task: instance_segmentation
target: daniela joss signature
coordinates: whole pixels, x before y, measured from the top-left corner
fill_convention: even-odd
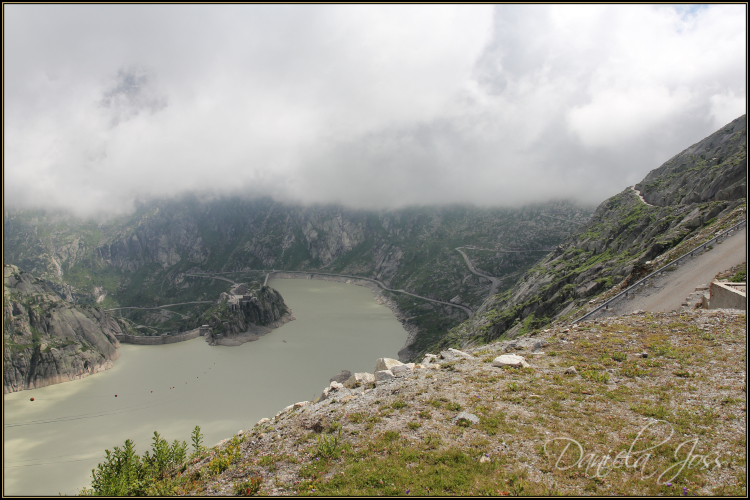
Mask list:
[[[611,451],[607,454],[585,453],[582,445],[576,440],[566,437],[558,437],[548,440],[544,445],[544,452],[549,456],[558,456],[554,466],[558,470],[566,470],[574,467],[584,469],[587,477],[605,477],[614,469],[627,469],[640,470],[642,479],[652,478],[659,470],[650,470],[649,461],[659,447],[669,442],[674,434],[674,430],[670,424],[662,420],[652,420],[643,427],[627,450],[620,451],[612,458]],[[696,452],[699,439],[695,438],[679,443],[674,452],[674,457],[677,462],[672,464],[656,478],[657,484],[671,483],[685,468],[692,469],[699,467],[704,470],[713,467],[721,467],[719,460],[718,453],[701,454]],[[669,436],[658,443],[641,449],[645,444],[648,434],[663,429],[651,428],[657,426],[666,426],[669,430]],[[562,448],[558,455],[551,455],[549,449],[555,444]]]

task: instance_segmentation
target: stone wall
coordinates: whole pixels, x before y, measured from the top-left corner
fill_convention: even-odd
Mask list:
[[[181,334],[173,335],[164,334],[157,336],[139,336],[123,334],[116,336],[119,342],[141,345],[157,345],[168,344],[190,340],[203,335],[202,329],[198,328]]]
[[[711,283],[710,290],[709,309],[740,309],[747,310],[746,291],[745,284],[724,283],[715,281]]]

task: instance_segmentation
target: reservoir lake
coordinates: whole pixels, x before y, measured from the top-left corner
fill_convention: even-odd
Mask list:
[[[104,450],[123,445],[126,439],[133,440],[139,455],[149,450],[154,430],[170,442],[176,439],[190,443],[190,433],[198,424],[204,436],[203,444],[210,447],[242,430],[250,429],[262,417],[271,417],[288,405],[317,398],[333,376],[345,368],[353,372],[373,372],[377,357],[396,357],[408,335],[389,309],[376,303],[370,290],[357,285],[315,280],[293,279],[275,279],[268,284],[279,291],[297,319],[254,341],[235,347],[209,346],[202,337],[179,343],[155,346],[121,345],[119,358],[112,369],[75,381],[4,395],[4,468],[3,489],[5,495],[41,495],[74,494],[81,488],[90,484],[92,470],[104,457]]]

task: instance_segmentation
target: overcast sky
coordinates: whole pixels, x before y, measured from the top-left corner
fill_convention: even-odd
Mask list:
[[[134,200],[184,193],[268,195],[283,201],[338,203],[367,209],[417,204],[463,203],[506,205],[569,197],[596,204],[637,182],[669,158],[746,112],[746,5],[675,6],[617,5],[442,6],[398,5],[5,5],[4,10],[4,198],[7,206],[69,208],[80,214],[130,211]]]

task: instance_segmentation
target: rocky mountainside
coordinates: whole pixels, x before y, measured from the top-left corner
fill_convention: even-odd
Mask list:
[[[746,130],[746,115],[743,115],[710,136],[688,148],[648,174],[635,188],[640,190],[647,203],[660,206],[683,205],[719,200],[735,200],[744,197],[747,189]]]
[[[119,343],[115,335],[127,332],[127,326],[116,321],[98,308],[74,305],[64,300],[42,281],[12,265],[4,265],[3,321],[3,371],[4,393],[36,388],[82,378],[112,366],[112,361],[117,359]]]
[[[478,249],[464,249],[483,273],[502,279],[499,290],[506,290],[523,272],[590,217],[591,210],[569,202],[554,202],[515,209],[484,209],[462,206],[409,208],[379,212],[347,209],[339,206],[292,206],[265,199],[247,200],[236,198],[201,201],[190,195],[180,199],[160,201],[141,206],[134,214],[102,223],[78,220],[64,214],[14,210],[5,212],[5,258],[45,279],[66,299],[79,303],[99,304],[106,308],[121,306],[148,306],[214,299],[227,289],[227,283],[189,277],[194,271],[243,272],[229,276],[233,280],[263,281],[263,273],[252,274],[254,269],[312,270],[361,276],[382,281],[387,286],[441,301],[477,308],[489,294],[493,282],[470,271],[456,247],[474,246]],[[421,353],[467,316],[464,310],[417,300],[394,293],[389,297],[412,324]],[[183,324],[167,312],[149,313],[121,312],[138,323],[158,328],[189,329],[210,306],[193,305],[177,311],[187,318]]]
[[[483,343],[505,336],[510,337],[528,332],[563,316],[573,317],[589,301],[614,285],[631,283],[649,272],[652,260],[708,227],[717,231],[746,214],[746,116],[742,116],[705,139],[687,149],[647,175],[635,188],[644,190],[643,201],[636,190],[629,188],[603,202],[597,209],[592,218],[523,276],[513,288],[487,299],[473,319],[462,324],[443,340],[443,346]]]

